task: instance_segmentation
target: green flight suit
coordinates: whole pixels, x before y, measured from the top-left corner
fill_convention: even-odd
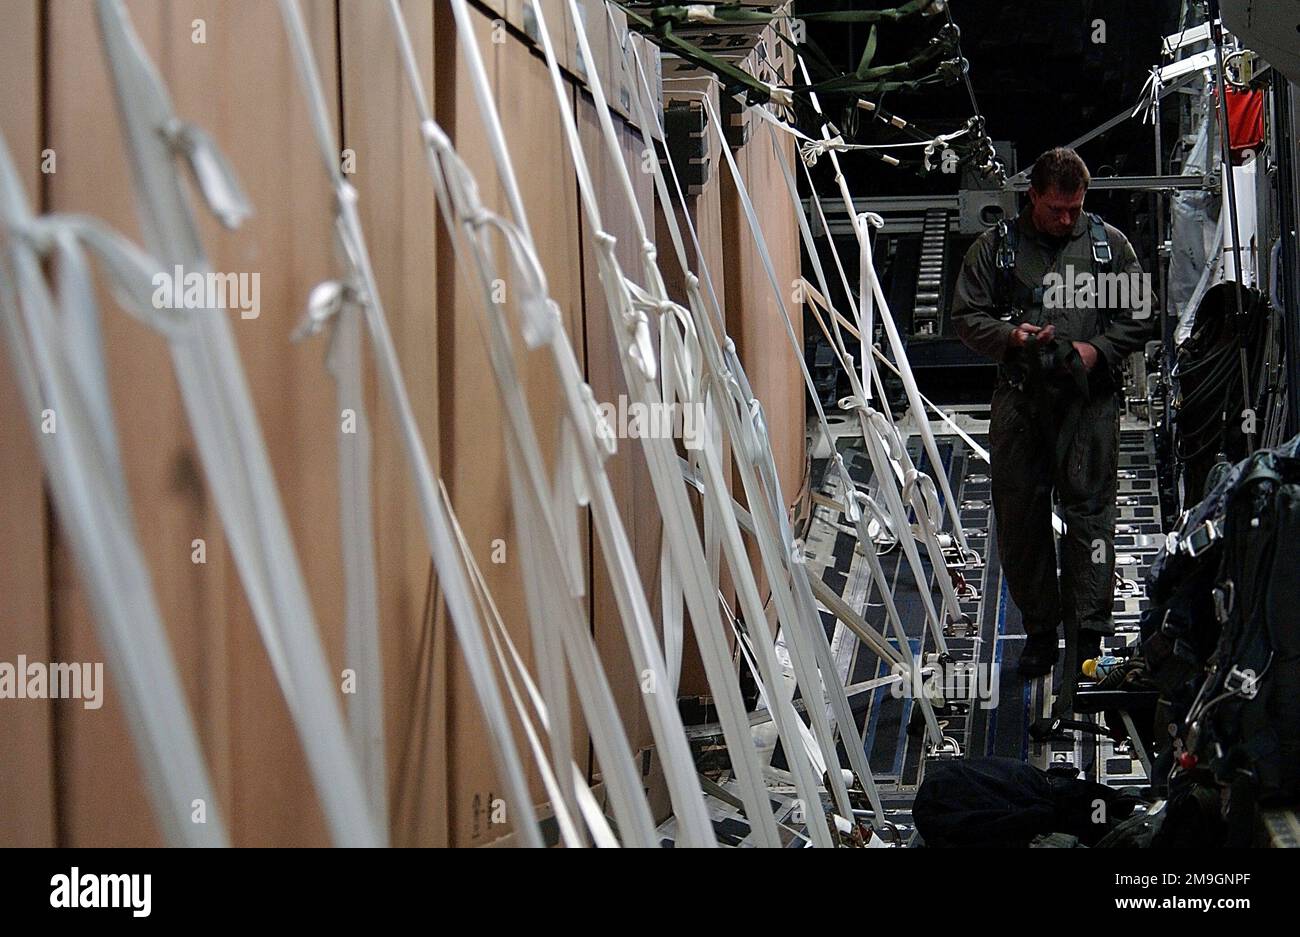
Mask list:
[[[1089,302],[1086,289],[1070,300],[1063,291],[1040,289],[1058,285],[1050,273],[1077,284],[1081,274],[1124,273],[1135,286],[1141,282],[1142,269],[1127,238],[1114,226],[1104,225],[1113,260],[1105,269],[1094,261],[1089,214],[1082,213],[1069,238],[1052,238],[1036,231],[1028,208],[1009,224],[1019,225],[1013,277],[996,267],[1000,239],[996,228],[981,235],[966,254],[956,286],[952,315],[958,334],[971,349],[1000,363],[998,383],[992,401],[990,431],[992,491],[999,555],[1012,598],[1021,611],[1027,635],[1054,632],[1059,622],[1104,634],[1112,633],[1115,517],[1122,386],[1120,371],[1125,356],[1143,347],[1150,331],[1151,293],[1116,308],[1117,294],[1107,291],[1100,301]],[[1056,326],[1056,340],[1046,345],[1012,349],[1009,337],[1017,322]],[[1051,515],[1054,489],[1068,531],[1061,539],[1059,584]],[[1071,341],[1089,341],[1099,352],[1096,366],[1088,373]]]

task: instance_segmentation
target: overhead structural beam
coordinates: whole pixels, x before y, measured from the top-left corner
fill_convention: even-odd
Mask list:
[[[1219,184],[1217,177],[1202,175],[1136,175],[1132,176],[1093,177],[1088,191],[1116,190],[1141,191],[1205,190],[1217,191]],[[855,198],[854,203],[855,215],[868,211],[883,215],[903,213],[917,215],[936,208],[955,212],[959,210],[959,196],[900,196],[879,198]],[[853,222],[842,206],[828,205],[824,208],[830,235],[845,236],[853,234]],[[1007,187],[1017,192],[1028,191],[1029,181],[1023,180]],[[895,233],[912,233],[892,223],[889,229]],[[826,232],[818,221],[814,236],[823,237]]]
[[[1064,146],[1072,149],[1076,149],[1136,115],[1136,110],[1125,110]],[[1163,87],[1158,93],[1157,98],[1162,99],[1191,81],[1200,71],[1184,74]],[[1018,191],[1024,191],[1033,167],[1032,163],[1023,170],[1008,179],[1003,188],[1013,188]]]
[[[1209,190],[1217,188],[1217,180],[1210,176],[1194,175],[1135,175],[1133,176],[1093,177],[1089,185],[1089,191],[1108,190],[1157,191],[1183,189],[1202,189]],[[1018,192],[1028,191],[1029,181],[1023,180],[1009,187]]]

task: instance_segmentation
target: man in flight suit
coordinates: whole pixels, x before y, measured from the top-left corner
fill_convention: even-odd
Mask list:
[[[999,555],[1011,596],[1022,613],[1027,637],[1018,668],[1025,677],[1048,674],[1058,658],[1058,627],[1064,621],[1067,642],[1077,633],[1077,661],[1096,655],[1103,635],[1113,633],[1114,540],[1123,359],[1145,345],[1152,302],[1134,250],[1123,233],[1082,209],[1091,174],[1075,151],[1059,147],[1042,155],[1032,168],[1028,207],[1015,219],[982,234],[966,254],[955,291],[952,319],[965,345],[999,363],[999,379],[992,399],[990,431],[992,493]],[[1054,489],[1067,530],[1061,537],[1059,583],[1052,517]],[[1117,288],[1118,274],[1141,291],[1146,301]]]

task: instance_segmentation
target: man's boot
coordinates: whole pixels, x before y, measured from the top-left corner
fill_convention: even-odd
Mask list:
[[[1055,629],[1050,629],[1027,636],[1018,664],[1018,670],[1021,675],[1027,677],[1038,677],[1050,673],[1058,657],[1058,637]]]

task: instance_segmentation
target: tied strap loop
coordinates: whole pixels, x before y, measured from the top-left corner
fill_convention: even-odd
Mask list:
[[[174,117],[165,123],[160,132],[173,151],[182,157],[206,205],[222,225],[229,230],[237,230],[252,213],[251,205],[229,162],[209,134],[198,126]]]
[[[158,278],[178,276],[178,271],[163,271],[159,262],[122,235],[108,228],[97,219],[79,214],[54,214],[11,223],[8,227],[11,237],[21,242],[40,258],[56,257],[59,268],[72,271],[74,277],[89,278],[89,271],[84,269],[83,251],[98,259],[117,302],[132,317],[167,337],[178,337],[189,321],[189,309],[177,309],[168,303],[155,303],[154,296]]]
[[[629,354],[635,366],[647,381],[655,381],[658,375],[655,352],[650,333],[648,316],[633,303],[628,284],[624,279],[621,292],[624,303],[620,312],[629,345]],[[594,237],[601,258],[603,270],[613,273],[619,270],[615,254],[617,239],[606,231],[596,231]]]
[[[919,517],[923,514],[925,524],[929,529],[937,531],[942,520],[942,511],[935,483],[929,475],[921,473],[914,469],[908,469],[904,476],[902,491],[903,500],[917,511]],[[921,540],[925,538],[925,528],[920,524],[913,524],[911,529],[916,539]]]

